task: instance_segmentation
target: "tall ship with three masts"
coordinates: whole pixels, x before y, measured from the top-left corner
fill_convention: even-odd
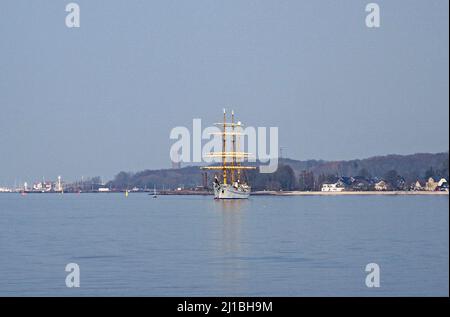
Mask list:
[[[222,151],[208,153],[207,156],[213,158],[221,158],[221,166],[214,166],[202,167],[202,169],[211,170],[218,170],[222,172],[221,179],[216,175],[213,182],[214,196],[215,199],[245,199],[249,197],[251,191],[251,187],[247,183],[242,181],[242,171],[247,170],[256,169],[256,167],[242,165],[243,160],[249,157],[250,153],[240,151],[240,136],[242,136],[242,125],[241,121],[235,122],[234,110],[231,114],[231,122],[227,122],[226,113],[224,108],[223,115],[223,122],[214,124],[221,127],[222,131],[217,133],[222,136]],[[231,143],[231,150],[230,147],[230,141]]]

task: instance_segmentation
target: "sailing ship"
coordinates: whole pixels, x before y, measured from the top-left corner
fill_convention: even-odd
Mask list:
[[[249,157],[250,153],[240,151],[239,148],[240,139],[239,138],[242,134],[242,129],[243,125],[240,121],[236,122],[235,121],[234,111],[231,112],[231,122],[227,122],[226,111],[224,108],[223,115],[223,122],[214,124],[221,127],[223,131],[214,134],[219,134],[222,138],[222,152],[209,152],[206,156],[213,158],[221,158],[221,165],[217,166],[212,166],[202,167],[202,169],[209,170],[218,170],[222,172],[221,181],[217,175],[215,175],[213,184],[214,196],[215,199],[245,199],[249,197],[251,191],[251,187],[247,183],[242,181],[242,171],[247,170],[256,169],[256,167],[242,165],[243,160]],[[229,145],[226,141],[231,142],[231,152],[229,149]]]

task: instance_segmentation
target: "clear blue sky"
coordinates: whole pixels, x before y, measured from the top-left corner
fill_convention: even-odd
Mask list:
[[[195,116],[207,123],[219,120],[222,106],[232,105],[242,121],[254,126],[279,126],[280,144],[285,147],[287,156],[298,159],[314,158],[327,160],[360,158],[391,153],[439,152],[449,150],[449,79],[448,0],[418,1],[375,1],[381,6],[381,28],[375,30],[365,27],[365,6],[369,1],[278,1],[273,0],[107,1],[78,0],[81,10],[81,29],[68,29],[65,25],[65,5],[71,1],[35,1],[1,0],[0,9],[0,185],[20,181],[62,176],[70,180],[86,176],[112,177],[116,172],[169,167],[170,129],[178,125],[190,125]]]

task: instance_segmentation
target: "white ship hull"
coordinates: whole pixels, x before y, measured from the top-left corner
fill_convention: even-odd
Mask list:
[[[214,198],[217,199],[246,199],[248,198],[250,194],[251,188],[247,186],[243,187],[244,186],[238,186],[237,188],[231,185],[218,184],[214,184]]]

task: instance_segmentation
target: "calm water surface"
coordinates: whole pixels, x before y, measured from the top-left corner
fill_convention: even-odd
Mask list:
[[[0,194],[0,295],[7,296],[19,295],[46,296],[98,295],[267,296],[380,296],[421,295],[449,296],[449,196],[366,196],[298,197],[253,197],[247,201],[214,201],[211,197],[189,196],[160,196],[157,200],[145,194],[130,194],[128,198],[121,194],[30,194],[23,197],[17,194]],[[65,285],[65,265],[71,262],[78,263],[81,271],[81,288],[68,290]],[[377,289],[365,287],[365,265],[371,262],[379,264],[381,271],[381,287]]]

